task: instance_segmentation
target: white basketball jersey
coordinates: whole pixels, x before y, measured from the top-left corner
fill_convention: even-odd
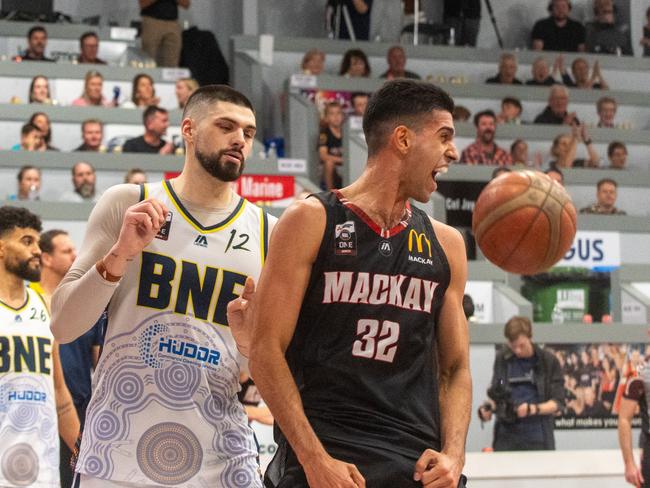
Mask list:
[[[38,293],[26,287],[26,303],[17,310],[0,302],[0,486],[19,487],[25,486],[44,487],[59,487],[59,445],[55,396],[54,392],[52,350],[53,339],[50,329],[50,317],[47,307]]]
[[[268,226],[267,216],[260,208],[242,199],[228,218],[216,225],[205,228],[185,209],[168,182],[144,185],[141,198],[156,197],[170,209],[166,225],[128,268],[109,304],[107,333],[101,358],[93,378],[93,392],[86,419],[77,471],[92,477],[152,486],[215,487],[261,487],[255,441],[244,410],[237,397],[241,358],[227,324],[226,305],[242,292],[246,276],[258,278],[266,253]]]

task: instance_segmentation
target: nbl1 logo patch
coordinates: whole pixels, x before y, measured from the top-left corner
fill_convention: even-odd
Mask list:
[[[336,224],[335,229],[335,255],[357,255],[357,239],[354,221],[347,221],[341,224]]]

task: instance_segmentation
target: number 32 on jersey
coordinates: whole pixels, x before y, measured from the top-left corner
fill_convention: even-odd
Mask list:
[[[392,363],[397,350],[397,343],[399,338],[400,326],[398,323],[386,320],[380,322],[374,319],[360,319],[357,324],[357,333],[358,339],[353,343],[352,352],[353,356],[377,360]]]

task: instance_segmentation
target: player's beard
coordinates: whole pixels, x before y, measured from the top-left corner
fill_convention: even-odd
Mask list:
[[[32,282],[36,282],[40,281],[41,274],[41,270],[40,265],[36,268],[30,267],[30,263],[32,260],[31,258],[25,261],[11,262],[6,262],[5,264],[6,270],[12,273],[22,279]]]
[[[224,163],[222,160],[227,153],[233,150],[222,150],[209,154],[204,153],[196,147],[195,150],[195,156],[205,170],[212,176],[224,182],[231,182],[237,180],[241,175],[244,169],[245,163],[243,157],[241,158],[239,166],[228,161]]]

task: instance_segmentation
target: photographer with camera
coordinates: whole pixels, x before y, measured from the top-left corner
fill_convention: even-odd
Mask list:
[[[564,406],[564,380],[559,362],[555,356],[532,342],[532,324],[527,317],[514,316],[506,323],[504,331],[508,346],[498,353],[494,363],[492,383],[487,392],[489,398],[478,410],[479,418],[483,421],[489,421],[494,413],[496,419],[494,430],[493,447],[494,451],[537,450],[554,450],[555,446],[553,431],[554,425],[554,414]]]

